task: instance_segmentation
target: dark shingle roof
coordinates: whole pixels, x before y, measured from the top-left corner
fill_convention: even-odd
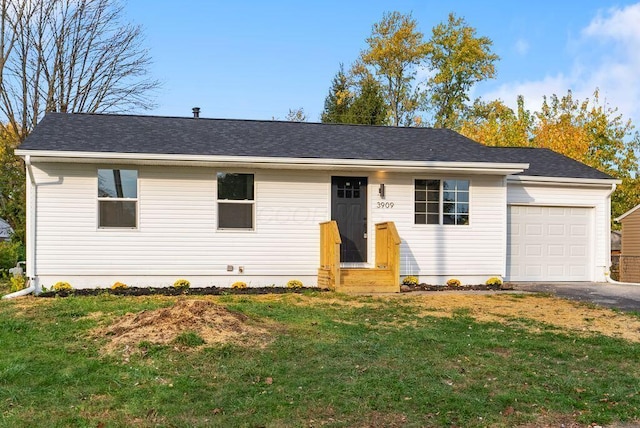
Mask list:
[[[118,153],[170,154],[328,159],[350,159],[404,161],[530,163],[533,175],[588,178],[611,178],[598,171],[547,150],[533,149],[511,149],[487,147],[450,130],[429,128],[413,128],[247,120],[190,118],[127,115],[48,113],[19,149],[30,150]]]
[[[491,147],[493,149],[501,152],[503,156],[512,162],[519,163],[528,162],[531,167],[518,175],[553,177],[594,179],[611,179],[614,178],[589,166],[548,149],[538,148],[530,148],[520,147],[516,148],[508,147]]]

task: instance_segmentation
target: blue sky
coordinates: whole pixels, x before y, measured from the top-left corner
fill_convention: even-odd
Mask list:
[[[206,1],[130,0],[125,5],[126,18],[142,27],[153,64],[150,71],[163,84],[156,97],[157,109],[139,113],[175,116],[190,116],[192,106],[202,107],[201,117],[257,119],[285,118],[289,108],[303,107],[310,121],[318,121],[332,80],[341,62],[348,67],[365,47],[365,38],[370,35],[373,23],[380,20],[384,12],[394,10],[413,14],[426,38],[430,37],[432,27],[445,20],[449,12],[465,18],[468,24],[477,29],[477,34],[493,39],[493,49],[501,58],[497,65],[497,78],[479,85],[473,91],[473,95],[489,99],[499,98],[513,106],[518,94],[524,95],[528,108],[537,109],[543,95],[564,94],[570,89],[581,98],[589,97],[597,86],[608,104],[619,108],[624,115],[640,125],[640,2],[599,0],[479,1],[475,0],[427,1],[319,1],[315,2],[287,1]]]

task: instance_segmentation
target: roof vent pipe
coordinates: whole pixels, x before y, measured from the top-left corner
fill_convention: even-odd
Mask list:
[[[198,107],[193,107],[192,110],[194,119],[195,118],[199,118],[200,110],[200,108]]]

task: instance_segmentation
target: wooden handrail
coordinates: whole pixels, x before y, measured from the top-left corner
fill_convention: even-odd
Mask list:
[[[376,267],[380,269],[387,269],[392,271],[394,279],[399,287],[400,255],[400,248],[401,240],[394,223],[390,221],[389,222],[379,223],[375,225],[376,229]]]
[[[328,287],[334,289],[340,285],[340,250],[341,240],[337,224],[334,220],[320,223],[320,270],[328,271],[329,279]]]

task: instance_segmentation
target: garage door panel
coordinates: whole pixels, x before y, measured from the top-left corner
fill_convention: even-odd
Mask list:
[[[547,246],[547,255],[553,257],[564,257],[565,255],[565,245],[551,244]]]
[[[547,268],[547,276],[561,276],[565,275],[565,267],[562,265],[548,265]]]
[[[532,206],[528,206],[526,207],[525,208],[525,214],[529,216],[537,216],[539,217],[543,215],[542,207]]]
[[[525,275],[528,276],[537,277],[542,275],[542,267],[541,265],[529,264],[528,266],[527,264],[525,271]]]
[[[525,235],[530,236],[542,236],[542,234],[543,228],[541,224],[526,224],[524,228],[525,234]]]
[[[578,225],[572,224],[570,228],[570,235],[573,237],[586,237],[587,235],[587,229],[586,225]]]
[[[579,245],[572,245],[570,248],[570,256],[573,257],[577,257],[582,258],[586,256],[587,254],[587,249],[585,246]]]
[[[566,234],[566,229],[564,224],[549,224],[547,230],[548,235],[553,236],[565,236]]]
[[[593,208],[526,206],[509,206],[509,221],[507,245],[507,279],[514,281],[589,281],[592,270],[590,232],[592,228]]]
[[[528,257],[538,257],[542,256],[542,247],[539,245],[527,245],[525,255]]]
[[[567,214],[565,208],[561,207],[549,207],[548,209],[548,213],[550,217],[554,217],[555,216],[559,217],[563,217]]]

